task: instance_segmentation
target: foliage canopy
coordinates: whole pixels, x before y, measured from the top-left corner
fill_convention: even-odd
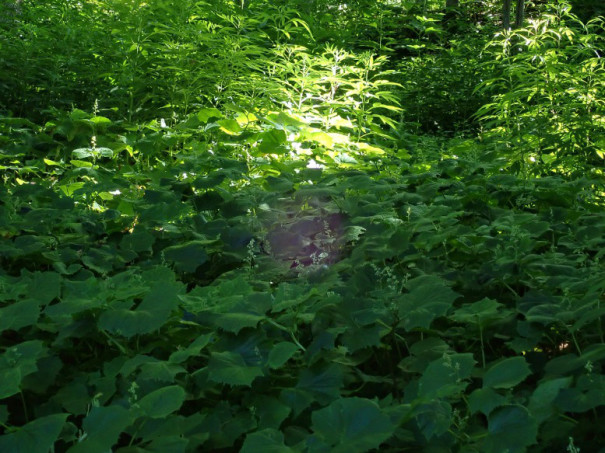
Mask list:
[[[564,452],[603,452],[605,409],[605,305],[604,118],[603,18],[585,1],[581,21],[567,2],[527,2],[525,24],[513,30],[501,30],[499,1],[461,1],[452,9],[437,1],[295,1],[102,0],[37,2],[0,0],[0,337],[0,452],[134,453],[215,451],[334,452]]]

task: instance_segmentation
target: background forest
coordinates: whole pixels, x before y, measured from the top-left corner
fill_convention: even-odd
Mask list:
[[[52,0],[0,0],[0,430],[0,452],[14,453],[358,452],[605,453],[605,207],[605,7],[601,1],[421,0]]]

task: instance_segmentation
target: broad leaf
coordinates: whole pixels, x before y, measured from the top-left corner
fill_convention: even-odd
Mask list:
[[[401,297],[399,304],[399,315],[402,320],[401,322],[407,331],[417,328],[429,328],[433,320],[438,317],[443,316],[448,312],[454,301],[460,296],[450,289],[445,281],[437,277],[428,275],[419,277],[409,281],[406,285],[410,291]]]
[[[25,342],[9,348],[0,357],[0,387],[0,399],[6,398],[19,392],[23,378],[38,371],[37,363],[40,358],[46,355],[47,350],[41,341],[34,340]]]
[[[269,367],[274,369],[279,368],[285,364],[299,349],[296,345],[290,342],[280,342],[272,347],[269,353],[268,359],[267,363]]]
[[[167,321],[172,311],[176,308],[178,301],[177,296],[180,290],[180,286],[173,284],[164,283],[155,285],[135,310],[119,309],[110,310],[103,312],[99,319],[98,324],[100,328],[113,332],[128,338],[137,335],[150,333],[162,327]]]
[[[206,262],[208,258],[206,251],[207,244],[202,241],[191,241],[186,243],[168,247],[162,251],[164,258],[168,261],[174,264],[176,270],[180,272],[186,272],[193,273],[198,267]]]
[[[482,388],[474,390],[469,396],[468,399],[469,408],[472,413],[479,412],[483,413],[484,415],[488,415],[497,407],[502,406],[508,403],[508,399],[491,388]]]
[[[537,423],[531,416],[527,409],[522,406],[512,405],[502,407],[493,411],[488,418],[488,430],[489,434],[485,439],[483,446],[482,451],[486,453],[501,453],[504,451],[511,453],[522,453],[526,452],[527,447],[536,443],[537,429]]]
[[[118,440],[120,434],[126,430],[134,420],[133,416],[129,411],[118,405],[113,405],[106,407],[93,407],[82,423],[82,427],[86,437],[80,442],[68,450],[68,453],[85,453],[109,451]]]
[[[493,388],[502,388],[504,389],[513,387],[521,382],[531,374],[531,371],[527,363],[523,357],[512,357],[499,362],[491,367],[485,374],[483,378],[483,384],[484,388],[490,387]]]
[[[486,320],[495,319],[500,315],[499,310],[503,305],[491,299],[485,298],[477,302],[470,304],[466,304],[454,312],[451,318],[457,321],[477,324],[482,325]]]
[[[240,453],[255,453],[259,452],[268,453],[293,453],[296,451],[288,447],[284,444],[284,437],[283,433],[275,429],[270,428],[248,434],[240,451]]]
[[[145,416],[153,418],[163,418],[176,411],[181,407],[185,399],[185,392],[182,387],[175,385],[173,386],[163,387],[148,394],[138,401],[138,405],[143,411]]]
[[[287,142],[286,133],[282,130],[274,129],[262,133],[259,137],[262,141],[258,146],[259,152],[265,154],[282,154],[288,150],[283,146]]]
[[[37,321],[40,314],[40,304],[38,300],[31,299],[27,299],[14,302],[4,308],[0,308],[0,332],[7,330],[18,330],[24,327],[34,325]]]
[[[528,407],[531,412],[533,417],[540,423],[546,420],[555,413],[554,406],[555,400],[562,390],[568,388],[572,382],[572,377],[565,377],[545,381],[540,383],[531,396]]]
[[[392,435],[396,427],[376,403],[368,399],[355,397],[338,399],[328,406],[312,413],[312,428],[315,435],[322,441],[329,446],[332,453],[362,452],[377,448]]]
[[[215,320],[216,324],[221,328],[227,331],[237,334],[242,329],[248,327],[255,327],[261,320],[265,319],[265,316],[254,313],[222,313],[216,315]]]
[[[40,417],[28,423],[20,428],[15,432],[0,436],[0,451],[8,453],[47,453],[51,450],[63,427],[69,414],[54,414]]]
[[[254,366],[248,366],[240,354],[233,352],[225,351],[227,352],[213,352],[210,358],[208,366],[209,374],[209,378],[213,381],[234,386],[239,385],[246,386],[250,386],[256,377],[263,375],[261,368]]]
[[[420,397],[427,398],[439,398],[453,395],[463,390],[469,384],[466,381],[470,376],[474,367],[475,361],[472,354],[468,353],[464,354],[454,354],[450,355],[444,354],[443,357],[431,362],[420,378],[418,386],[418,393]]]
[[[343,374],[340,366],[336,364],[332,364],[322,367],[317,367],[305,369],[301,373],[300,378],[296,386],[299,389],[305,390],[310,392],[323,400],[329,401],[340,396],[340,390],[343,385]]]

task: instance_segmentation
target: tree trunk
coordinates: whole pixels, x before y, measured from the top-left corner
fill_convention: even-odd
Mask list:
[[[506,30],[510,29],[510,22],[511,4],[511,0],[503,0],[502,20],[503,28]]]
[[[522,27],[524,19],[525,7],[525,0],[517,0],[516,5],[515,26],[515,28],[518,28]]]

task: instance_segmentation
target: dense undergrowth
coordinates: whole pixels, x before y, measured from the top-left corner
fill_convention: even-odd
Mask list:
[[[0,26],[1,85],[0,150],[0,356],[0,451],[14,453],[257,451],[294,452],[602,452],[605,445],[604,298],[603,102],[602,21],[579,22],[562,2],[555,8],[529,4],[527,28],[498,32],[492,3],[463,2],[453,23],[433,3],[391,2],[301,2],[99,1],[78,2],[8,2]]]

